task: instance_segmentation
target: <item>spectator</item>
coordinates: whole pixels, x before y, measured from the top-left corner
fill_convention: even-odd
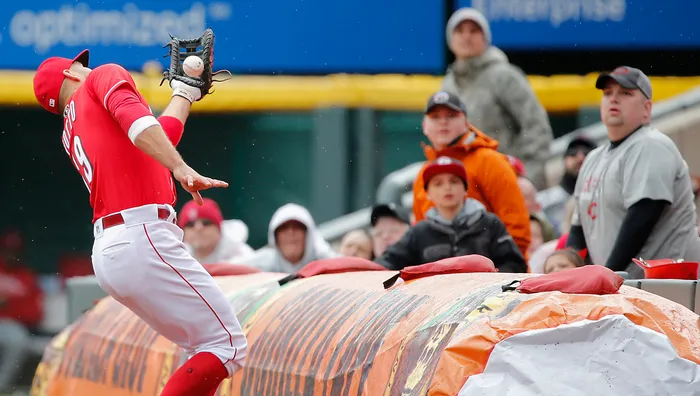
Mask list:
[[[530,214],[531,237],[530,250],[532,253],[534,236],[532,234],[533,227],[538,228],[541,242],[547,242],[557,237],[557,232],[547,217],[542,211],[542,207],[539,202],[537,196],[537,190],[530,180],[525,177],[518,177],[518,184],[525,200],[526,206]],[[537,224],[533,225],[534,220]]]
[[[606,126],[610,142],[592,151],[584,161],[574,193],[574,212],[567,245],[579,251],[586,249],[593,263],[607,266],[614,271],[627,271],[631,277],[644,277],[641,269],[630,261],[634,257],[641,257],[647,260],[668,258],[700,261],[700,245],[692,186],[688,167],[673,141],[666,135],[650,126],[652,105],[652,88],[649,78],[639,69],[623,66],[610,73],[600,73],[595,87],[604,91],[600,107],[602,123]]]
[[[546,259],[554,252],[565,248],[573,212],[574,201],[571,197],[564,206],[564,215],[562,227],[564,233],[559,237],[548,242],[544,242],[540,247],[536,249],[530,257],[528,263],[530,269],[532,273],[543,273]]]
[[[564,207],[564,217],[563,221],[562,228],[564,232],[560,235],[559,240],[557,244],[557,250],[565,248],[571,226],[571,221],[572,221],[575,202],[574,198],[572,196],[566,203]]]
[[[296,204],[288,203],[277,209],[273,215],[269,224],[268,241],[268,246],[259,250],[251,257],[239,263],[254,266],[266,272],[294,273],[312,261],[336,257],[329,244],[318,234],[314,220],[306,208]]]
[[[391,202],[390,204],[380,204],[373,207],[371,214],[371,219],[374,255],[376,257],[381,256],[389,246],[399,241],[408,230],[411,224],[410,215],[404,208],[398,207]]]
[[[359,229],[360,230],[349,231],[342,239],[340,245],[339,252],[342,256],[363,258],[369,260],[373,260],[374,256],[373,251],[372,240],[369,234],[363,230]]]
[[[523,195],[524,200],[529,213],[537,213],[541,211],[541,206],[537,199],[537,191],[533,183],[527,178],[522,176],[517,179],[519,188]]]
[[[530,216],[531,235],[531,239],[530,246],[528,252],[530,255],[540,246],[544,243],[543,230],[542,223],[533,215]]]
[[[584,261],[574,249],[565,249],[563,250],[559,250],[551,254],[546,260],[544,264],[544,273],[547,274],[566,270],[584,266]]]
[[[565,171],[560,183],[543,191],[538,195],[547,217],[559,232],[568,232],[568,228],[562,226],[564,220],[566,203],[570,198],[574,191],[576,181],[585,157],[596,147],[595,143],[587,138],[582,136],[572,138],[564,155],[564,163]]]
[[[446,157],[441,157],[428,164],[421,176],[429,198],[436,206],[428,211],[427,219],[420,222],[407,232],[399,242],[391,246],[387,250],[377,261],[389,269],[399,270],[405,267],[431,262],[446,258],[472,254],[478,254],[490,258],[501,272],[527,272],[527,265],[525,260],[500,220],[494,214],[486,212],[484,206],[476,200],[467,198],[468,180],[464,165],[460,161]]]
[[[224,232],[222,227],[223,215],[217,203],[210,199],[204,197],[202,206],[197,205],[195,201],[190,201],[185,204],[180,212],[178,224],[184,231],[184,241],[194,258],[202,264],[214,264],[226,262],[236,262],[252,255],[254,251],[244,242],[235,239]]]
[[[449,69],[443,81],[442,89],[459,95],[466,105],[471,123],[501,143],[499,149],[504,153],[520,158],[525,164],[529,176],[540,190],[546,187],[544,166],[549,154],[549,147],[553,136],[547,113],[532,90],[524,73],[518,68],[510,64],[506,55],[499,49],[491,45],[491,32],[489,24],[483,14],[472,8],[462,8],[453,13],[447,23],[446,32],[447,43],[456,60]]]
[[[470,197],[482,203],[488,211],[494,213],[503,222],[522,254],[526,256],[530,241],[529,215],[521,192],[518,186],[516,173],[507,157],[497,152],[498,142],[490,138],[472,126],[467,120],[467,115],[464,105],[456,95],[444,92],[439,92],[431,96],[427,104],[422,124],[423,131],[432,145],[424,147],[426,157],[430,162],[441,156],[455,158],[465,165],[470,187],[468,193]],[[423,220],[427,212],[434,204],[428,199],[421,176],[428,164],[425,164],[419,173],[413,184],[413,211],[416,221]]]
[[[576,204],[576,200],[572,197],[565,203],[564,210],[564,214],[562,226],[564,232],[568,234],[570,231],[573,218],[574,209]]]
[[[534,213],[530,215],[531,239],[531,243],[528,252],[531,254],[543,244],[558,239],[553,229],[546,219],[542,218],[538,214]]]
[[[527,173],[525,167],[525,166],[521,160],[511,155],[506,155],[507,158],[511,165],[514,169],[518,178],[523,177],[527,177]]]
[[[547,258],[557,250],[558,240],[553,240],[542,244],[532,252],[528,261],[528,265],[531,273],[538,274],[544,273],[544,265]]]
[[[0,235],[0,392],[10,392],[17,373],[22,367],[30,341],[30,329],[36,327],[43,317],[43,296],[38,284],[36,274],[20,262],[18,257],[22,246],[21,236],[15,232]]]

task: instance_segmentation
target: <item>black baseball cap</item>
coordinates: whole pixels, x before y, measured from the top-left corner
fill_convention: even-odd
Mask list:
[[[565,152],[565,156],[574,155],[576,154],[577,149],[582,148],[586,149],[587,151],[591,151],[597,147],[594,141],[586,137],[582,136],[577,136],[572,139],[569,143]]]
[[[467,113],[466,107],[463,103],[458,96],[452,93],[444,91],[439,92],[435,93],[429,98],[425,110],[426,115],[430,111],[437,106],[445,106],[454,110],[461,112],[466,115]]]
[[[379,204],[374,206],[371,213],[371,225],[374,227],[379,219],[383,217],[389,217],[394,218],[409,225],[410,225],[410,215],[408,212],[408,210],[393,203],[387,204]]]
[[[603,89],[606,83],[611,79],[617,82],[621,86],[628,89],[639,89],[648,99],[652,99],[652,89],[650,79],[640,70],[636,68],[625,66],[621,66],[610,72],[605,72],[600,74],[596,81],[596,89]]]

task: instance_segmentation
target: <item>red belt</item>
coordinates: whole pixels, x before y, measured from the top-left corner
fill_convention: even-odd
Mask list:
[[[125,223],[123,216],[119,213],[116,213],[109,215],[102,218],[102,228],[107,229],[116,226],[121,225]],[[171,214],[169,209],[165,208],[158,208],[158,218],[162,220],[166,220],[167,221]]]

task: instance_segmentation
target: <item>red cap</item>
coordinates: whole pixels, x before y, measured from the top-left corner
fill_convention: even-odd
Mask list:
[[[527,176],[526,174],[526,170],[524,164],[520,159],[516,157],[511,155],[507,155],[507,157],[511,165],[514,169],[515,170],[518,177],[522,177]]]
[[[426,189],[431,178],[438,174],[447,173],[452,174],[463,180],[466,187],[467,179],[465,167],[463,163],[455,159],[448,157],[440,157],[428,164],[423,173],[423,178],[424,188]]]
[[[74,59],[70,59],[61,57],[52,57],[45,60],[38,68],[33,80],[35,97],[42,107],[52,113],[60,115],[61,109],[58,108],[58,100],[60,91],[64,78],[63,71],[69,69],[74,62],[79,62],[87,68],[89,59],[89,51],[86,49],[79,53]]]
[[[207,198],[203,198],[203,203],[200,207],[194,200],[190,201],[185,204],[180,212],[180,215],[178,219],[178,225],[183,229],[187,223],[202,219],[206,219],[211,221],[220,227],[220,226],[223,221],[223,215],[218,205],[214,200]]]
[[[568,233],[563,233],[559,238],[556,245],[555,250],[561,250],[566,248],[566,244],[568,239]]]

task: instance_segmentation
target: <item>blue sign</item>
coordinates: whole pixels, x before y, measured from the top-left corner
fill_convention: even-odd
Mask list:
[[[29,1],[3,1],[0,5],[0,51],[0,69],[34,69],[47,57],[54,55],[72,57],[84,48],[91,48],[91,64],[118,63],[129,69],[140,69],[148,61],[156,60],[165,64],[162,57],[167,51],[161,47],[168,41],[168,32],[180,38],[198,37],[209,26],[215,33],[215,69],[224,68],[236,73],[324,73],[347,72],[375,73],[388,72],[409,73],[416,72],[439,73],[444,71],[444,6],[437,1],[427,8],[424,0],[268,0],[195,1],[165,0],[120,1],[116,0],[86,1],[65,1],[33,0]]]
[[[700,35],[696,23],[700,10],[700,0],[669,0],[665,1],[649,0],[458,0],[457,7],[473,7],[480,10],[490,22],[494,45],[506,49],[639,49],[700,48]]]

